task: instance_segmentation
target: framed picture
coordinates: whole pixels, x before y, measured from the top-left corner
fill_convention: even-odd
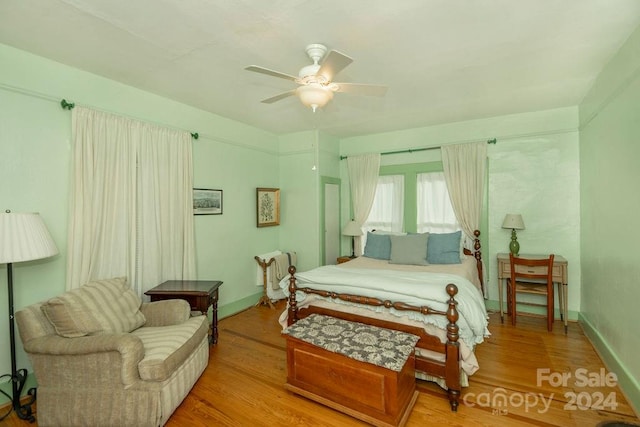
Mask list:
[[[218,215],[223,213],[223,190],[211,189],[193,188],[193,211],[194,215]]]
[[[257,188],[257,227],[277,226],[280,222],[280,189],[276,188]]]

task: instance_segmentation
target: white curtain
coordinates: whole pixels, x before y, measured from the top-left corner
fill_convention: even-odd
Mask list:
[[[461,226],[465,236],[465,247],[472,249],[474,236],[472,231],[479,229],[484,195],[484,188],[487,152],[487,142],[482,142],[442,146],[442,152],[443,168],[452,205],[457,219]],[[483,295],[488,299],[487,278],[487,269],[483,266]]]
[[[399,232],[403,232],[404,200],[404,175],[386,175],[378,177],[377,185],[374,198],[370,212],[363,228],[370,231],[374,229],[388,231]]]
[[[364,233],[361,240],[361,250],[366,246],[366,232],[374,230],[380,230],[394,232],[403,232],[404,208],[404,175],[386,175],[381,177],[379,175],[374,200],[370,212],[367,219],[362,228]]]
[[[431,172],[417,174],[417,231],[420,233],[428,232],[437,233],[447,233],[457,231],[461,229],[452,206],[445,178],[443,172]]]
[[[135,291],[142,297],[145,291],[168,279],[195,279],[195,246],[193,232],[192,197],[192,159],[190,134],[77,106],[72,112],[73,151],[68,246],[67,289],[73,289],[91,280],[125,276]]]
[[[451,201],[457,220],[468,239],[474,239],[473,231],[479,229],[483,203],[487,148],[487,142],[446,145],[441,147],[444,173]]]
[[[347,158],[348,172],[350,184],[351,197],[354,215],[354,221],[361,226],[366,222],[373,202],[377,185],[380,163],[380,154],[364,154],[366,155],[350,156]],[[355,243],[356,255],[362,255],[362,245],[360,237],[355,237]]]

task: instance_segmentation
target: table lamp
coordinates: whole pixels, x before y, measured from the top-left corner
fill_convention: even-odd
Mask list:
[[[20,419],[34,421],[31,406],[35,400],[35,390],[29,390],[32,399],[26,404],[22,404],[20,398],[27,376],[27,369],[16,369],[16,360],[14,316],[12,263],[21,262],[51,257],[57,254],[58,250],[49,233],[41,217],[36,213],[13,213],[7,211],[0,214],[0,264],[7,264],[8,284],[9,323],[11,358],[11,373],[1,377],[10,377],[12,385],[12,396],[8,396],[4,391],[0,390],[4,395],[11,399],[12,404],[7,414],[1,417],[5,417],[14,409]]]
[[[362,228],[354,221],[352,220],[348,223],[347,223],[342,232],[342,234],[347,236],[351,236],[352,244],[352,251],[351,258],[355,258],[355,250],[354,252],[355,245],[354,241],[356,236],[363,235]]]
[[[516,230],[521,230],[525,229],[524,223],[521,214],[507,214],[503,222],[502,227],[503,228],[512,230],[511,241],[509,245],[509,249],[512,254],[516,256],[519,255],[520,246],[517,240]]]

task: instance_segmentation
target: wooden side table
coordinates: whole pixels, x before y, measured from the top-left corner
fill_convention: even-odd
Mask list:
[[[351,256],[341,256],[337,258],[337,264],[339,264],[344,263],[356,258],[352,258]]]
[[[218,337],[218,318],[217,313],[218,293],[218,289],[224,282],[215,280],[211,281],[197,280],[169,280],[145,292],[150,298],[152,302],[157,301],[171,299],[182,299],[187,301],[190,305],[192,310],[199,311],[205,315],[207,315],[209,307],[212,306],[212,321],[211,326],[212,332],[209,340],[210,344],[216,344]]]

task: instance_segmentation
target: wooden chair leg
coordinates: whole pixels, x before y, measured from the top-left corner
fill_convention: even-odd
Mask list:
[[[551,332],[553,328],[554,318],[554,298],[553,287],[549,290],[548,288],[547,299],[547,327],[549,332]]]
[[[514,327],[516,325],[517,309],[516,294],[515,289],[512,285],[512,287],[510,291],[510,302],[511,322]]]

